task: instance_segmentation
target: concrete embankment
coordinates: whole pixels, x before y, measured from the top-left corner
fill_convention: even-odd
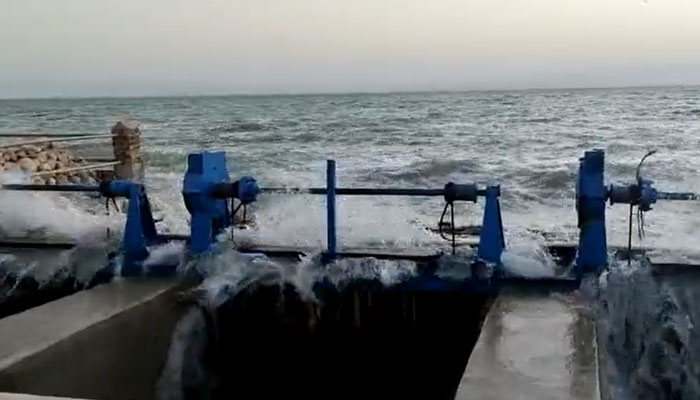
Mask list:
[[[94,399],[153,399],[156,381],[164,364],[172,332],[184,308],[177,303],[177,295],[185,285],[173,279],[141,279],[137,280],[119,280],[68,296],[21,313],[0,320],[0,392],[6,392]]]

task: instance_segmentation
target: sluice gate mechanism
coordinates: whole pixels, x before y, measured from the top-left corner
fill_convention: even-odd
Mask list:
[[[313,261],[309,291],[303,292],[289,277],[301,272],[300,256],[313,256],[305,249],[259,245],[238,246],[234,236],[232,248],[250,258],[254,269],[258,259],[274,260],[278,266],[250,280],[222,286],[223,300],[214,302],[194,291],[186,298],[184,316],[174,335],[167,359],[163,355],[159,384],[188,398],[328,398],[453,399],[491,304],[504,286],[513,285],[548,290],[576,290],[583,277],[612,267],[610,250],[620,251],[632,258],[631,244],[625,249],[609,249],[606,236],[605,203],[630,205],[630,244],[633,208],[637,206],[640,231],[644,213],[659,200],[699,200],[696,194],[658,191],[638,172],[635,182],[627,185],[604,185],[604,151],[592,150],[581,157],[576,192],[579,234],[579,245],[556,245],[549,248],[567,267],[561,275],[543,278],[515,277],[504,270],[501,258],[506,246],[500,202],[501,186],[451,182],[440,188],[346,188],[337,186],[335,161],[326,162],[326,187],[302,188],[264,187],[250,175],[230,179],[224,152],[199,152],[188,155],[182,193],[190,218],[190,233],[182,236],[158,233],[145,186],[127,181],[110,181],[97,185],[3,185],[3,190],[99,193],[105,199],[124,198],[129,200],[120,251],[108,259],[101,276],[119,276],[146,280],[148,276],[177,276],[179,265],[146,263],[155,248],[171,241],[185,242],[185,258],[193,262],[223,255],[222,233],[233,226],[236,215],[263,196],[324,195],[326,206],[326,247]],[[338,196],[400,196],[444,198],[438,232],[452,244],[447,251],[420,255],[389,251],[345,250],[338,241],[336,218],[342,212],[337,203]],[[456,251],[454,203],[458,202],[483,203],[483,215],[474,252],[467,256]],[[387,284],[376,276],[353,274],[342,280],[332,279],[328,272],[338,268],[381,268],[384,261],[410,265],[404,278]],[[216,278],[196,270],[195,283]],[[188,365],[175,364],[174,360],[188,359]],[[197,328],[187,332],[185,322]],[[450,224],[443,223],[449,211]]]

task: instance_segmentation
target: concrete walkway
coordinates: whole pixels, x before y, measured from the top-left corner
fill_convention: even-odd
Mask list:
[[[592,320],[579,314],[563,295],[503,293],[495,303],[486,320],[480,337],[471,356],[456,397],[460,400],[498,400],[502,399],[517,400],[545,400],[550,399],[599,400],[595,329]]]
[[[62,397],[44,396],[30,395],[26,394],[4,393],[0,393],[0,400],[81,400],[79,399]]]
[[[155,383],[166,357],[172,332],[184,309],[175,299],[184,286],[176,279],[139,279],[127,280],[117,279],[111,283],[95,287],[0,320],[0,392],[26,393],[40,395],[109,400],[149,400],[153,397]]]

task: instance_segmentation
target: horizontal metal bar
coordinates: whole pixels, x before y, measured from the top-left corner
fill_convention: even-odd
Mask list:
[[[182,234],[178,234],[167,233],[163,234],[158,234],[158,238],[163,240],[164,241],[189,241],[190,239],[190,235]]]
[[[85,137],[101,135],[102,134],[86,133],[29,133],[25,133],[17,132],[15,133],[0,133],[0,138],[55,138],[78,137]]]
[[[23,191],[38,191],[61,192],[100,192],[100,185],[69,184],[54,185],[32,184],[5,184],[0,187],[4,190]]]
[[[112,162],[108,162],[97,164],[86,165],[64,168],[64,169],[48,171],[44,171],[32,173],[31,176],[42,176],[59,174],[71,172],[91,170],[102,168],[111,167],[122,163],[118,161],[114,161]]]
[[[444,196],[444,189],[416,189],[394,188],[339,188],[335,190],[337,195],[374,195],[397,196]],[[261,193],[276,194],[306,194],[323,195],[327,194],[326,188],[260,188]]]
[[[82,159],[88,162],[97,162],[101,163],[118,162],[112,157],[82,157]]]
[[[0,240],[0,248],[27,249],[70,249],[75,247],[77,243],[71,242],[45,241],[33,240],[21,238],[6,238]]]
[[[695,193],[689,192],[657,192],[657,199],[661,200],[682,201],[689,201],[700,200],[700,195]]]
[[[0,148],[10,148],[19,147],[27,145],[39,144],[43,143],[52,142],[56,143],[57,142],[84,141],[96,139],[109,138],[115,137],[115,135],[107,134],[101,135],[79,136],[72,136],[61,138],[50,138],[36,139],[20,142],[0,145]]]

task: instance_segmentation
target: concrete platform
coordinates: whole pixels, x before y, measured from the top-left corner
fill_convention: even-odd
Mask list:
[[[26,393],[40,395],[109,400],[114,399],[153,399],[155,383],[165,360],[171,334],[185,307],[177,304],[176,295],[186,286],[174,279],[140,279],[136,280],[119,280],[87,290],[0,320],[0,392]]]
[[[26,394],[4,393],[0,393],[0,400],[80,400],[82,399],[68,398],[64,397],[44,396],[30,395]]]
[[[474,349],[457,393],[456,400],[498,400],[502,399],[525,400],[569,399],[574,400],[599,400],[599,395],[595,330],[593,321],[578,312],[569,299],[560,295],[525,294],[516,292],[504,292],[496,301],[485,322],[479,339]]]

